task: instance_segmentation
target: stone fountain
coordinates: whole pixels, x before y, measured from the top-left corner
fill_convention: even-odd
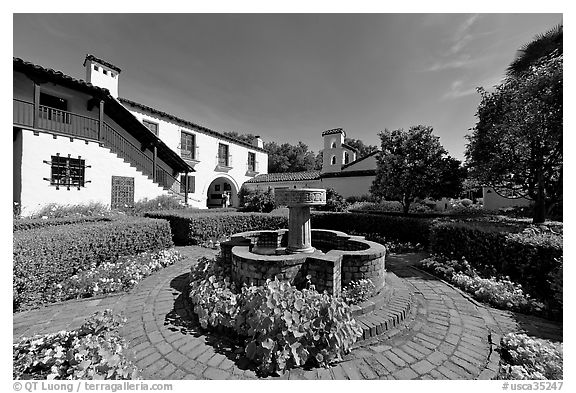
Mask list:
[[[267,279],[277,278],[290,281],[293,285],[302,286],[307,282],[306,276],[311,276],[310,280],[320,292],[324,290],[335,296],[339,295],[342,287],[353,281],[364,279],[370,279],[378,289],[383,289],[385,281],[385,247],[378,243],[365,240],[363,236],[352,236],[343,232],[311,228],[310,207],[326,204],[326,191],[322,189],[275,189],[275,197],[278,205],[288,206],[289,212],[289,229],[252,231],[234,234],[229,241],[221,243],[222,255],[225,261],[231,265],[233,280],[238,284],[264,285]]]

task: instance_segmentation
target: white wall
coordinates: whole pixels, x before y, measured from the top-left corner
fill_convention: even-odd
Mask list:
[[[117,176],[134,177],[135,201],[145,198],[154,198],[161,195],[169,195],[166,191],[106,148],[100,147],[98,143],[63,137],[54,138],[51,134],[41,133],[34,135],[32,131],[24,129],[22,133],[22,167],[21,174],[22,190],[21,194],[22,214],[29,215],[47,203],[70,204],[76,204],[87,203],[92,201],[110,205],[111,199],[111,176]],[[64,157],[70,154],[73,159],[80,156],[90,168],[85,168],[85,180],[91,181],[79,190],[75,187],[68,190],[62,187],[58,190],[47,181],[51,176],[51,166],[42,161],[50,161],[52,156],[57,153]]]
[[[254,152],[256,156],[258,174],[267,173],[268,163],[268,154],[222,139],[212,136],[194,129],[170,122],[162,117],[154,114],[150,114],[126,104],[125,106],[141,121],[147,120],[158,123],[158,137],[171,149],[180,154],[181,130],[195,135],[197,149],[195,158],[200,161],[192,166],[196,172],[190,174],[195,177],[195,192],[189,194],[189,205],[200,208],[206,208],[210,184],[219,177],[224,181],[229,181],[235,189],[231,202],[232,206],[238,206],[238,200],[235,196],[244,182],[252,178],[247,173],[248,152]],[[218,143],[228,144],[231,158],[230,170],[217,169]]]
[[[333,188],[334,190],[345,198],[352,196],[362,196],[370,193],[370,188],[376,176],[356,176],[354,177],[343,177],[323,178],[321,182],[321,188]]]
[[[357,163],[343,169],[342,172],[346,172],[362,170],[368,170],[377,169],[377,162],[376,158],[377,154],[374,155],[369,157]]]
[[[530,200],[523,198],[509,199],[501,196],[496,193],[492,188],[488,187],[483,187],[483,205],[484,209],[491,210],[495,210],[506,207],[514,207],[529,206],[531,202]]]

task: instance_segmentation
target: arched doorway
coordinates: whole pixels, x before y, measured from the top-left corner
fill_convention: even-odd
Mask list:
[[[223,195],[224,193],[228,194],[229,198],[228,206],[233,207],[238,206],[239,201],[237,196],[238,191],[233,181],[226,177],[218,177],[209,184],[207,191],[207,208],[220,208],[224,206],[223,199]]]

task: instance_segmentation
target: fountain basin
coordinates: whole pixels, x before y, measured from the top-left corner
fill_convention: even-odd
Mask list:
[[[326,291],[332,295],[340,295],[342,287],[353,281],[369,278],[379,291],[384,285],[386,248],[380,244],[366,240],[361,236],[352,236],[340,231],[311,229],[311,240],[312,252],[291,253],[288,248],[289,230],[283,229],[275,231],[252,231],[234,234],[229,241],[221,243],[222,255],[226,263],[231,264],[232,278],[237,284],[264,285],[267,279],[273,279],[277,277],[299,287],[303,287],[307,281],[306,276],[310,276],[310,281],[320,291]]]

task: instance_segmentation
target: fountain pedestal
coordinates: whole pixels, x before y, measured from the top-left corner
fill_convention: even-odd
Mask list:
[[[316,250],[312,246],[310,218],[310,207],[316,205],[326,205],[326,190],[322,189],[280,189],[275,191],[275,200],[278,205],[286,205],[289,209],[289,226],[287,252],[292,253],[312,253]]]

